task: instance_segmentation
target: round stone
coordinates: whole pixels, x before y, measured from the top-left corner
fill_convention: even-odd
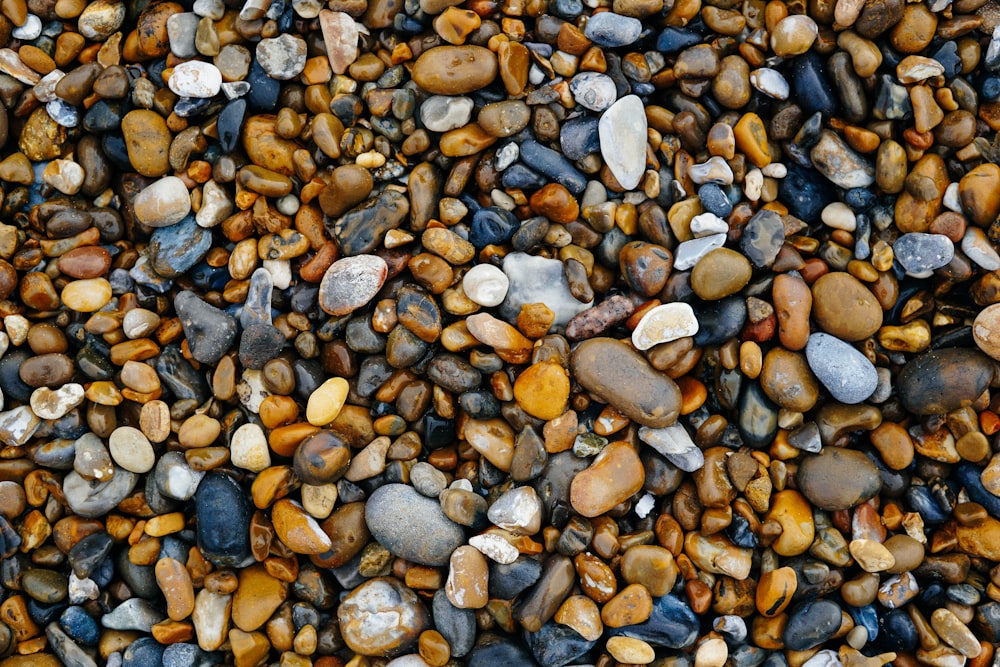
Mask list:
[[[833,447],[827,447],[819,454],[806,457],[800,464],[796,477],[799,490],[813,505],[829,511],[847,510],[875,496],[881,488],[882,482],[876,467],[869,458],[859,451]]]
[[[478,264],[470,269],[463,277],[462,286],[467,297],[476,303],[484,307],[494,307],[500,305],[506,297],[509,286],[509,280],[503,270],[491,264]]]
[[[319,304],[326,313],[336,316],[347,315],[364,306],[372,300],[383,286],[388,274],[388,266],[382,258],[375,255],[358,255],[340,259],[331,264],[323,276],[319,291]]]
[[[365,520],[372,535],[380,544],[398,557],[424,565],[441,566],[448,563],[451,553],[466,541],[463,529],[446,517],[439,503],[418,493],[413,487],[400,484],[388,484],[379,488],[370,496],[365,506]]]
[[[220,92],[222,83],[222,75],[217,67],[207,62],[193,60],[178,64],[175,68],[168,81],[169,88],[179,96],[195,98],[211,98]]]
[[[138,220],[149,227],[163,227],[173,225],[184,219],[191,212],[191,202],[189,193],[184,181],[175,176],[167,176],[156,181],[142,190],[135,198],[133,205],[133,211]]]
[[[232,463],[238,467],[255,472],[260,472],[271,465],[270,451],[268,445],[266,436],[259,425],[251,423],[240,426],[233,434],[230,443],[230,455]]]
[[[109,452],[116,464],[131,472],[138,473],[145,473],[152,469],[155,463],[155,453],[151,444],[146,436],[138,429],[127,426],[117,427],[111,434],[108,443]]]
[[[878,382],[878,375],[875,367],[862,353],[852,346],[831,335],[820,332],[810,335],[806,348],[806,356],[811,370],[836,400],[846,404],[857,404],[869,398],[876,389]]]
[[[426,610],[413,591],[396,579],[388,577],[378,577],[362,583],[343,599],[336,612],[342,638],[351,650],[361,655],[387,657],[402,654],[414,647],[421,633],[430,627],[430,620]]]

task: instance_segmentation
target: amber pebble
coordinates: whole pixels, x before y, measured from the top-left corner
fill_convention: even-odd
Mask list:
[[[882,309],[874,295],[865,285],[846,272],[831,272],[820,277],[812,286],[812,314],[819,326],[826,332],[848,342],[859,341],[872,335],[881,327],[883,319]]]
[[[532,416],[546,420],[555,419],[565,411],[570,392],[570,381],[566,370],[560,365],[550,362],[540,362],[530,366],[519,375],[514,384],[514,396],[519,406]]]
[[[310,435],[300,442],[294,453],[294,468],[297,475],[305,484],[320,485],[337,481],[346,472],[351,460],[350,446],[334,431],[323,430]]]
[[[631,584],[623,589],[602,608],[601,617],[604,624],[609,627],[616,628],[641,623],[648,619],[652,611],[652,599],[648,590],[640,584]]]

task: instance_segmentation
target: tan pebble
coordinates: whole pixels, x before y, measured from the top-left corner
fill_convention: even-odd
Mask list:
[[[861,568],[867,572],[883,572],[895,566],[895,560],[891,552],[880,543],[873,540],[863,539],[850,541],[849,546],[850,552]]]
[[[620,663],[629,664],[646,664],[652,662],[655,658],[655,651],[649,644],[641,640],[623,636],[617,636],[609,639],[606,645],[606,649],[611,656]]]
[[[306,417],[309,422],[316,426],[324,426],[336,419],[343,407],[349,391],[349,386],[347,380],[335,377],[328,380],[318,387],[310,396],[307,404]]]

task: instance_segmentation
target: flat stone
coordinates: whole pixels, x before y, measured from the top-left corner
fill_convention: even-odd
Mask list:
[[[644,105],[638,96],[628,95],[617,101],[604,112],[599,123],[599,132],[602,157],[620,185],[628,191],[637,187],[644,173],[646,161],[646,138],[647,124]]]
[[[327,314],[337,316],[346,315],[364,306],[378,293],[385,281],[388,273],[388,267],[383,259],[375,255],[358,255],[343,258],[334,262],[326,272],[320,285],[319,296],[319,304]]]

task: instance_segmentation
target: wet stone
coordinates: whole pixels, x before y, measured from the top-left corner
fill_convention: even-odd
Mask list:
[[[811,335],[805,350],[810,368],[816,376],[837,400],[846,404],[857,404],[869,398],[876,388],[878,381],[876,369],[866,357],[853,347],[834,337],[820,332]]]
[[[396,579],[383,577],[370,580],[359,586],[343,599],[336,611],[342,637],[351,649],[363,655],[380,656],[394,656],[405,652],[415,644],[421,632],[429,627],[428,613],[415,594]]]
[[[800,465],[796,478],[801,492],[816,506],[828,510],[849,509],[873,497],[881,487],[881,481],[877,469],[864,454],[855,450],[827,447],[821,454],[805,458]]]

